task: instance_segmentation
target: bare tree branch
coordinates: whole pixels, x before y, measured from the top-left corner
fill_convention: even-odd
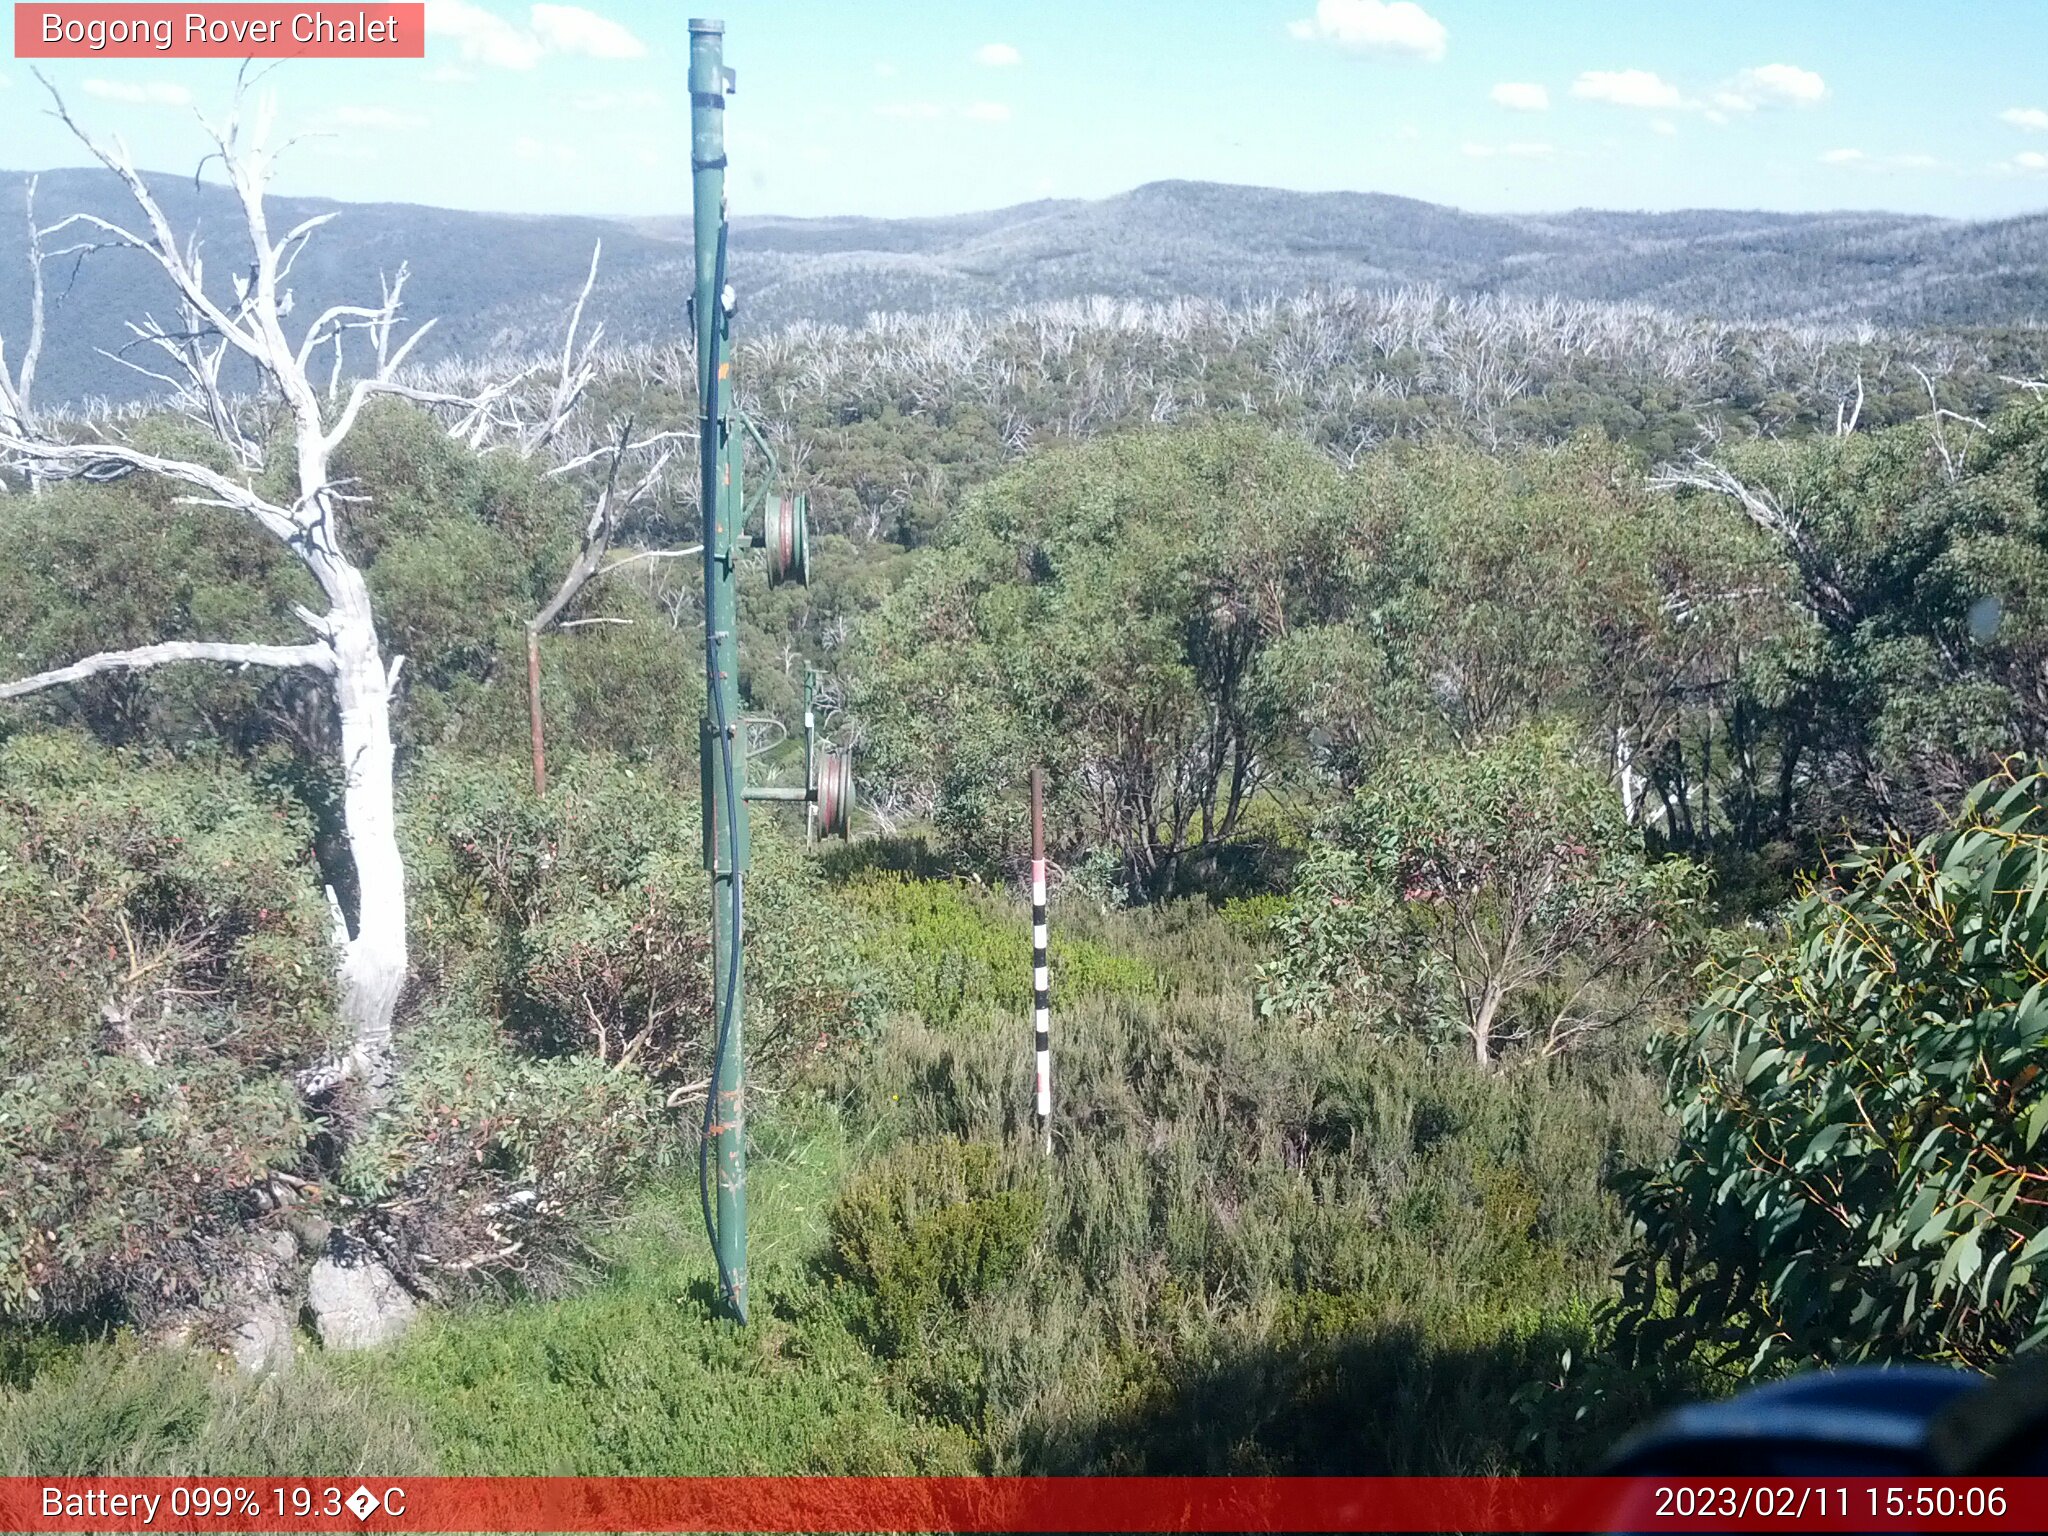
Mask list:
[[[1944,424],[1945,420],[1955,420],[1981,433],[1988,430],[1982,422],[1941,406],[1933,379],[1919,365],[1911,365],[1913,371],[1922,381],[1930,402],[1930,419],[1932,423],[1935,446],[1942,459],[1946,478],[1951,486],[1960,479],[1968,448],[1967,438],[1959,455],[1951,450]]]
[[[1839,622],[1849,617],[1853,607],[1841,585],[1840,573],[1832,559],[1809,538],[1803,518],[1784,505],[1769,488],[1748,483],[1707,455],[1694,451],[1685,465],[1665,465],[1653,473],[1648,484],[1655,490],[1693,490],[1736,501],[1755,526],[1781,544],[1799,569],[1813,606],[1825,617]]]
[[[594,577],[602,577],[642,562],[694,557],[702,554],[703,546],[699,544],[680,549],[643,551],[620,559],[604,566],[594,573]]]
[[[40,177],[29,176],[26,189],[26,203],[31,291],[28,335],[21,361],[11,378],[6,364],[4,340],[0,340],[0,428],[12,424],[16,431],[26,433],[32,429],[31,401],[34,379],[43,343],[45,315],[44,252],[35,217],[35,199]]]
[[[611,460],[606,480],[585,526],[581,548],[552,598],[527,625],[529,632],[537,636],[548,629],[598,570],[608,549],[615,525],[612,507],[620,471],[629,442],[632,424],[630,420],[622,424],[610,456]]]
[[[578,355],[576,341],[584,310],[595,283],[603,246],[600,240],[595,244],[586,280],[572,309],[566,328],[556,387],[544,417],[526,437],[523,453],[530,458],[553,439],[596,374],[594,356],[603,334],[602,324],[596,326]]]
[[[1838,399],[1835,435],[1839,437],[1848,437],[1855,432],[1865,401],[1865,389],[1860,365],[1856,380],[1854,406],[1850,409],[1845,398]]]
[[[172,641],[127,650],[103,652],[66,666],[0,685],[0,700],[18,698],[111,671],[133,671],[186,662],[209,662],[278,668],[308,668],[332,674],[336,666],[330,649],[318,643],[289,646],[230,643]]]
[[[139,471],[184,483],[207,492],[204,502],[244,512],[277,538],[297,543],[307,531],[299,516],[266,500],[246,485],[240,484],[201,464],[169,459],[112,442],[61,443],[25,437],[0,429],[0,450],[38,466],[51,479],[77,478],[101,483]]]

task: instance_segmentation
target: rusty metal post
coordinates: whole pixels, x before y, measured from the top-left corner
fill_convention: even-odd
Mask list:
[[[547,781],[541,689],[541,666],[537,633],[529,628],[527,635],[527,675],[533,790],[536,798],[545,798]]]

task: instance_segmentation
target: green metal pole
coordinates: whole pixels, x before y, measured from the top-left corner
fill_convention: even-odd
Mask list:
[[[713,1039],[717,1059],[706,1123],[709,1169],[716,1195],[707,1202],[723,1298],[734,1318],[745,1323],[747,1308],[743,1030],[743,991],[740,974],[740,899],[748,849],[735,622],[740,509],[727,482],[730,411],[730,312],[726,299],[724,107],[734,80],[722,62],[723,21],[693,18],[689,23],[695,261],[694,311],[700,395],[700,448],[707,661],[707,714],[700,726],[706,865],[711,875],[713,910]]]

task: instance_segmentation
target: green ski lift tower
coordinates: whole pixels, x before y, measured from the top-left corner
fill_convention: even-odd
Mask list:
[[[749,859],[748,801],[804,802],[819,836],[848,836],[854,796],[850,753],[819,744],[814,721],[815,677],[806,678],[804,786],[747,786],[747,723],[741,711],[736,603],[738,560],[747,545],[765,550],[769,582],[809,582],[806,497],[775,489],[775,457],[764,437],[736,413],[730,341],[737,300],[728,276],[728,227],[725,190],[724,112],[736,78],[723,62],[724,23],[718,19],[689,20],[695,288],[690,303],[697,363],[706,659],[706,712],[699,726],[704,863],[711,879],[713,929],[712,1072],[702,1125],[700,1191],[724,1306],[739,1323],[747,1319],[743,932],[744,881]],[[759,532],[746,534],[745,445],[751,438],[767,464],[770,484],[760,503]]]

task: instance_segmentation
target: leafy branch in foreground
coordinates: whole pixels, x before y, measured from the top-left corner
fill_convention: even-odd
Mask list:
[[[2007,772],[1974,788],[1949,827],[1913,843],[1898,837],[1847,856],[1793,908],[1786,932],[1709,966],[1714,989],[1692,1022],[1656,1040],[1681,1141],[1663,1167],[1628,1173],[1623,1188],[1641,1233],[1618,1316],[1624,1340],[1639,1350],[1703,1346],[1757,1374],[1790,1363],[1911,1357],[1989,1365],[2048,1336],[2048,1291],[2037,1278],[2048,1255],[2048,1082],[2048,776]]]

